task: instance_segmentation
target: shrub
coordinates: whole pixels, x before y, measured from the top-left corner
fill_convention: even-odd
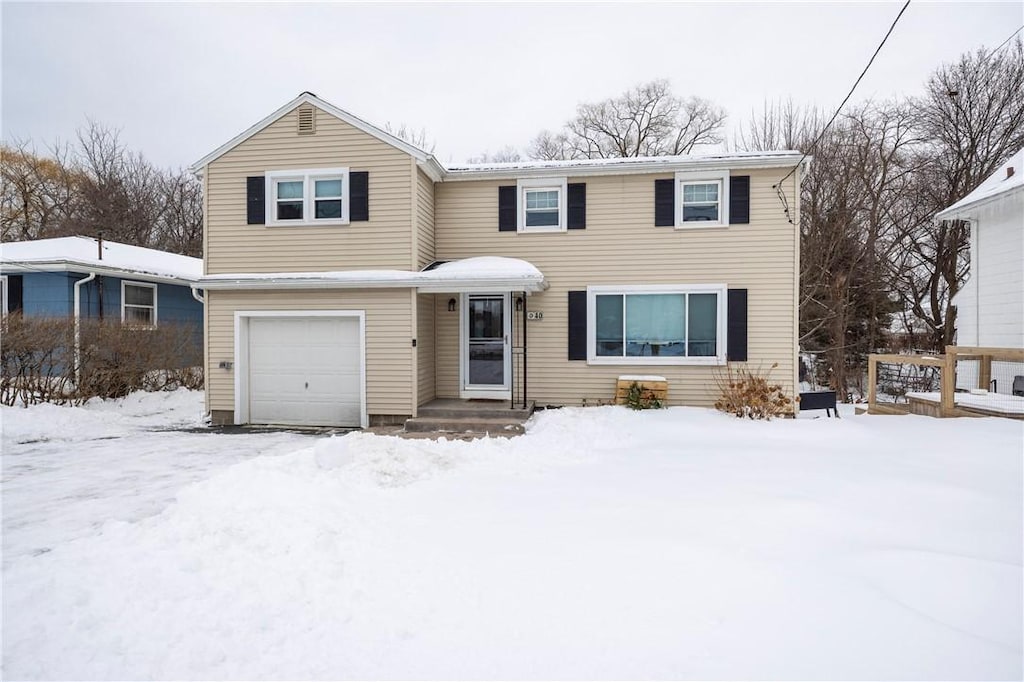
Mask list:
[[[639,383],[634,381],[630,386],[625,397],[625,405],[633,410],[658,409],[663,407],[662,403],[653,390],[642,387]]]
[[[715,403],[716,409],[743,418],[770,420],[775,417],[792,414],[794,407],[793,400],[785,395],[780,384],[770,383],[770,371],[778,366],[776,362],[766,371],[759,367],[755,369],[730,365],[724,370],[716,373],[716,383],[721,395]]]
[[[7,405],[49,402],[60,404],[80,404],[93,397],[116,398],[138,390],[152,391],[169,390],[180,387],[196,389],[203,386],[201,335],[192,325],[164,324],[154,329],[141,329],[110,321],[82,320],[80,327],[80,353],[76,359],[74,323],[73,318],[25,318],[18,313],[4,317],[0,331],[3,341],[0,350],[0,403]],[[76,360],[78,365],[79,380],[76,385]]]

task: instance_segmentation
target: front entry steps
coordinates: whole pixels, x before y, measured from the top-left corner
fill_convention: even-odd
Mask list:
[[[480,400],[437,399],[419,407],[417,417],[406,420],[405,429],[406,434],[424,434],[451,435],[461,437],[509,437],[525,433],[524,424],[533,413],[534,405],[531,401],[525,408],[518,406],[513,407],[510,401]]]

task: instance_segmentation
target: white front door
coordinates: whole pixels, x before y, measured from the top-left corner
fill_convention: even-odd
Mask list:
[[[464,294],[462,298],[461,315],[461,398],[511,399],[511,358],[510,347],[511,335],[510,294]]]

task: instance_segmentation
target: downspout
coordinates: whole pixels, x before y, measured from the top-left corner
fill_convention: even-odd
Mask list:
[[[190,288],[191,293],[194,299],[200,303],[205,305],[205,301],[203,297],[199,292],[199,288],[195,285],[191,285]]]
[[[80,316],[80,302],[81,298],[80,287],[96,278],[96,273],[92,272],[86,277],[74,283],[74,337],[75,383],[76,391],[79,389],[81,381],[81,361]]]

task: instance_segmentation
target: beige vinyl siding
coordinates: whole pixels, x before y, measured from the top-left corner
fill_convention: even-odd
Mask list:
[[[413,347],[412,298],[408,289],[356,290],[334,290],[209,291],[206,295],[208,352],[207,390],[209,395],[207,409],[234,411],[234,370],[219,369],[217,365],[222,361],[234,362],[234,315],[236,311],[365,310],[366,384],[368,415],[412,415],[414,396],[409,394],[414,377]]]
[[[417,295],[417,390],[417,404],[421,405],[434,399],[436,391],[435,384],[435,318],[436,295]]]
[[[312,271],[385,268],[409,269],[414,257],[412,249],[413,179],[410,156],[321,110],[316,111],[316,135],[297,135],[297,111],[293,110],[209,164],[205,169],[206,197],[206,273]],[[369,172],[369,221],[358,221],[345,225],[307,227],[246,225],[246,178],[276,170],[322,168],[347,167],[352,171]]]
[[[435,260],[434,182],[421,170],[417,169],[416,202],[416,270],[421,269]]]
[[[551,288],[529,298],[528,309],[543,312],[543,320],[528,322],[528,396],[539,403],[578,404],[584,397],[589,402],[612,398],[616,376],[623,374],[660,374],[669,380],[669,401],[674,404],[710,405],[714,399],[714,368],[704,366],[594,365],[567,359],[567,291],[585,289],[590,285],[687,284],[727,284],[729,288],[748,288],[748,364],[767,368],[778,362],[773,375],[792,394],[796,376],[796,308],[797,230],[786,218],[772,186],[786,170],[743,170],[732,174],[751,176],[750,224],[725,228],[681,229],[654,226],[654,180],[674,177],[668,174],[606,176],[572,179],[587,184],[587,229],[557,233],[525,234],[497,231],[498,186],[515,184],[514,180],[440,183],[436,188],[436,238],[438,259],[493,255],[523,258],[540,268]],[[439,310],[437,328],[437,390],[439,397],[458,397],[458,317]],[[790,204],[794,205],[795,178],[787,182]]]

